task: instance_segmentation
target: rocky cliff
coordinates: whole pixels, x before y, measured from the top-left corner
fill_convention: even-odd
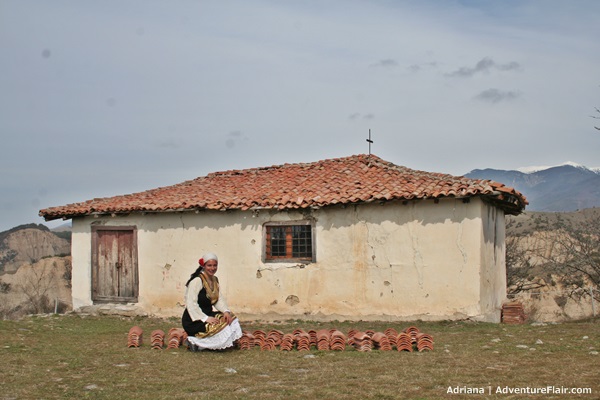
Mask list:
[[[44,225],[29,224],[16,227],[8,231],[0,232],[0,318],[12,318],[27,314],[34,314],[50,312],[64,312],[71,308],[71,283],[70,232],[53,233]]]
[[[70,255],[70,241],[63,237],[58,236],[43,225],[31,224],[14,228],[8,231],[0,232],[0,274],[16,272],[18,268],[24,265],[30,265],[44,258]]]

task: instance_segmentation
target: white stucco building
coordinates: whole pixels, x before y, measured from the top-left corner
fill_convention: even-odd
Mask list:
[[[499,183],[413,170],[395,165],[372,155],[358,155],[303,164],[293,164],[214,173],[175,185],[139,193],[100,199],[41,210],[40,214],[48,220],[63,218],[73,220],[72,251],[72,292],[74,308],[98,304],[134,303],[149,313],[166,316],[180,315],[185,283],[203,253],[214,252],[219,256],[219,278],[230,308],[243,318],[272,318],[394,320],[472,319],[499,322],[502,303],[506,297],[505,236],[505,214],[519,214],[527,203],[522,194]]]

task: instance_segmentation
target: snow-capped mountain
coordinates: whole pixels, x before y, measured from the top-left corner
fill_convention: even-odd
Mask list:
[[[600,207],[600,168],[591,168],[572,162],[567,162],[556,166],[541,166],[525,167],[514,170],[478,169],[472,171],[464,176],[471,178],[484,179],[490,179],[515,188],[524,194],[530,203],[526,210],[535,211],[573,211],[586,208]]]
[[[600,174],[600,167],[590,168],[580,164],[574,162],[568,161],[565,163],[553,166],[533,166],[523,167],[517,168],[517,171],[525,173],[532,173],[541,171],[546,170],[552,168],[564,166],[571,166],[585,170],[589,170],[594,172]]]

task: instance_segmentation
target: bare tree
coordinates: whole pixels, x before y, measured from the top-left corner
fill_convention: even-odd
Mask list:
[[[592,118],[596,119],[600,119],[600,116],[592,116]],[[596,107],[595,109],[597,113],[600,113],[600,109]],[[596,126],[595,125],[595,129],[600,130],[600,127]]]
[[[509,236],[506,240],[506,256],[507,280],[508,294],[514,294],[534,290],[545,286],[544,281],[537,277],[534,272],[535,268],[534,255],[530,249],[529,251],[525,243],[525,239],[520,236]]]
[[[44,265],[37,268],[31,267],[31,274],[28,274],[24,282],[18,286],[21,291],[26,297],[32,312],[38,314],[52,311],[52,309],[48,295],[49,292],[52,287],[56,286],[56,262],[54,262],[52,266]]]
[[[553,232],[551,243],[551,251],[543,256],[543,262],[547,268],[558,276],[561,283],[567,288],[571,288],[572,294],[587,295],[588,293],[585,289],[591,286],[596,289],[600,286],[600,214],[596,214],[581,221],[571,221],[560,218],[552,224]]]

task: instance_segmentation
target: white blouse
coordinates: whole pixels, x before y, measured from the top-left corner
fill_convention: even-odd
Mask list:
[[[193,321],[201,320],[203,323],[210,317],[203,313],[198,303],[198,295],[203,288],[202,280],[199,276],[190,281],[186,289],[185,298],[186,307],[190,316]],[[217,310],[223,313],[229,311],[225,298],[223,296],[219,286],[219,300],[212,306]]]

